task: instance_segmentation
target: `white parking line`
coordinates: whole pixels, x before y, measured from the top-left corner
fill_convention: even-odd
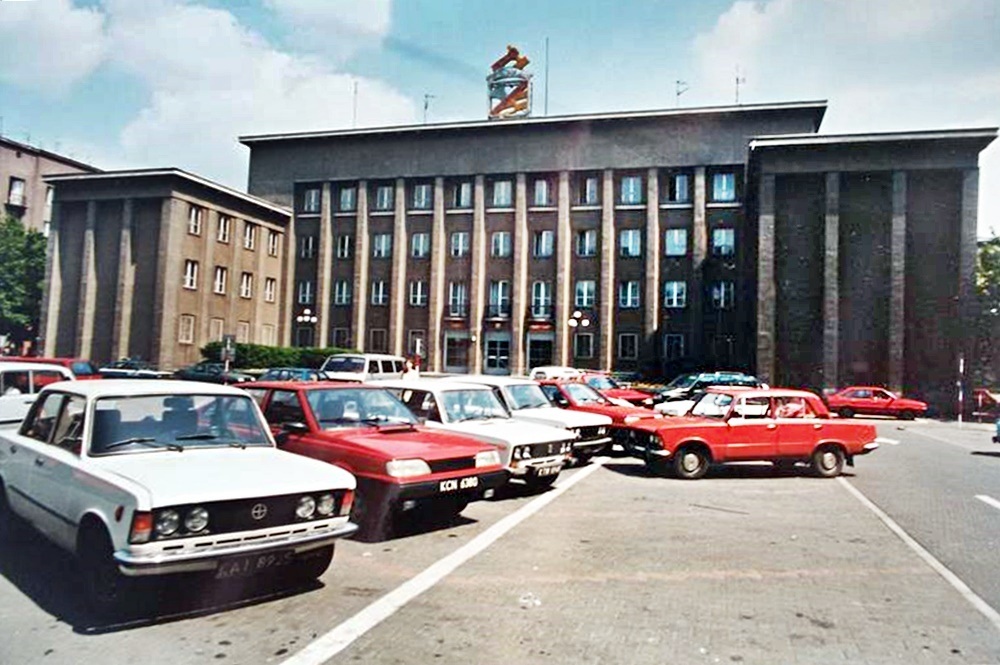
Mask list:
[[[991,506],[1000,510],[1000,501],[997,500],[987,495],[975,495],[976,498],[985,503]]]
[[[875,440],[876,443],[883,444],[894,445],[899,445],[900,442],[898,440],[882,437],[877,437]]]
[[[864,505],[869,509],[894,533],[936,572],[940,575],[960,593],[969,603],[989,620],[1000,631],[1000,613],[969,588],[962,580],[908,534],[890,517],[843,477],[838,477],[837,480]]]
[[[441,559],[315,640],[298,653],[284,661],[281,665],[320,665],[345,649],[355,641],[415,598],[435,585],[466,562],[487,548],[513,528],[539,511],[574,485],[587,477],[607,462],[609,458],[595,458],[589,467],[583,469],[559,483],[550,491],[538,497],[496,523],[458,549]]]

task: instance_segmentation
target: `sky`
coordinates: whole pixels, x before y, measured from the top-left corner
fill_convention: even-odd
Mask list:
[[[238,135],[417,123],[428,122],[485,119],[487,107],[485,76],[491,63],[512,43],[532,60],[528,68],[534,75],[534,115],[552,115],[732,104],[738,95],[741,104],[825,99],[830,103],[820,133],[916,130],[1000,126],[1000,0],[506,0],[502,3],[477,0],[0,0],[0,133],[109,169],[176,166],[243,190],[246,186],[248,150],[237,142]],[[981,154],[979,236],[1000,233],[1000,144],[999,140]]]

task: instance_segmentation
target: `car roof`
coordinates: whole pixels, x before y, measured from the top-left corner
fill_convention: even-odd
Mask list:
[[[720,393],[724,394],[733,392],[737,392],[742,396],[750,396],[755,397],[759,396],[776,397],[799,397],[815,399],[820,399],[816,394],[805,390],[774,388],[765,389],[736,386],[711,386],[704,389],[708,393]]]
[[[239,396],[246,395],[243,391],[233,387],[203,382],[172,380],[142,379],[103,379],[99,381],[79,381],[58,384],[58,389],[65,392],[70,392],[89,398],[94,398],[111,396],[122,397],[148,395],[181,395],[198,394]]]
[[[38,362],[5,361],[0,367],[0,370],[7,371],[27,371],[32,370],[37,371],[41,370],[50,371],[57,371],[62,370],[66,374],[72,374],[69,369],[59,364]]]
[[[458,377],[450,377],[458,381],[496,386],[520,385],[525,384],[538,384],[535,380],[525,376],[493,375],[480,375],[470,375]]]
[[[386,388],[379,382],[364,383],[358,382],[334,381],[257,381],[253,382],[241,383],[237,386],[248,388],[257,388],[281,390],[288,390],[345,389],[356,389],[360,388],[373,389]]]
[[[384,359],[395,360],[405,360],[405,357],[390,354],[372,353],[338,353],[327,356],[327,359],[336,358],[355,358],[376,359],[380,360]]]
[[[489,386],[471,382],[463,381],[461,377],[433,378],[426,378],[372,381],[368,385],[402,390],[407,388],[419,390],[434,391],[467,390],[471,388],[483,390],[490,390]]]

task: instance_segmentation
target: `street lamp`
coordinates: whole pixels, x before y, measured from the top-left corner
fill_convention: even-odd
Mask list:
[[[305,308],[295,319],[297,323],[302,324],[317,324],[318,318],[309,308]]]
[[[583,314],[580,310],[575,310],[566,323],[572,328],[581,327],[589,327],[591,322],[589,318]]]

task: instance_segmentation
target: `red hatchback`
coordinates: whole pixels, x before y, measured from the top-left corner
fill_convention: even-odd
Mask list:
[[[906,420],[911,420],[927,411],[928,405],[924,402],[899,396],[883,388],[867,386],[853,386],[844,389],[837,393],[828,397],[827,402],[830,409],[843,417],[852,417],[856,415],[875,415],[890,416]]]
[[[447,518],[457,515],[472,501],[491,495],[495,489],[507,482],[508,476],[495,447],[466,436],[423,427],[406,407],[388,391],[374,386],[317,382],[258,382],[239,386],[252,395],[261,407],[281,449],[338,465],[357,477],[357,491],[351,515],[360,528],[360,534],[368,540],[380,540],[389,535],[394,518],[404,511],[425,508]]]

